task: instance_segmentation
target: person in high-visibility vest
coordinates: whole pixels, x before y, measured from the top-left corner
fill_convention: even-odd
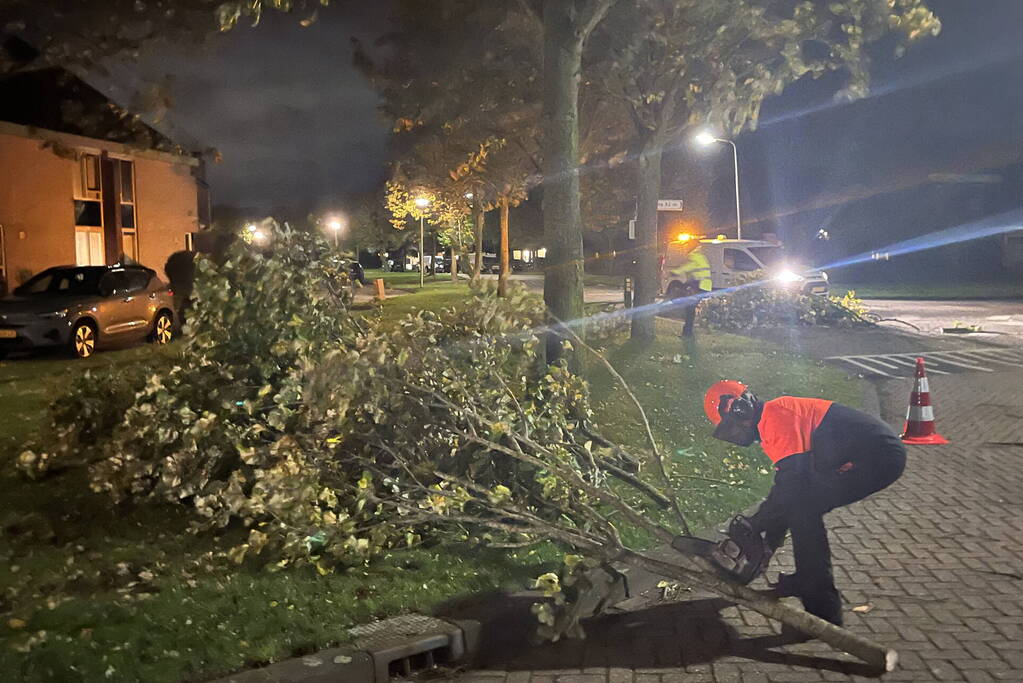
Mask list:
[[[703,292],[708,292],[712,290],[711,268],[708,259],[697,247],[689,252],[685,261],[676,268],[670,271],[672,275],[679,276],[685,283],[685,296],[691,297]],[[682,332],[682,337],[692,337],[694,333],[694,325],[697,302],[693,301],[687,304],[684,309],[684,322]]]

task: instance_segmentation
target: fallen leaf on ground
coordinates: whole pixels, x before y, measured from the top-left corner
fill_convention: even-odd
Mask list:
[[[872,605],[867,604],[861,605],[854,607],[852,611],[860,613],[866,613],[872,610]]]

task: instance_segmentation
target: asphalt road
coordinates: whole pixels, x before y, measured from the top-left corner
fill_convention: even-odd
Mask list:
[[[895,318],[919,328],[918,333],[927,336],[950,336],[941,329],[954,327],[958,321],[961,326],[979,326],[980,334],[963,335],[978,340],[984,339],[999,344],[1023,346],[1023,301],[1011,300],[970,300],[948,301],[920,300],[865,300],[871,311],[883,318]],[[906,330],[913,329],[898,322],[882,323]]]
[[[1023,347],[1023,300],[964,300],[950,301],[928,300],[887,300],[864,300],[870,311],[887,321],[880,323],[882,327],[907,334],[909,346],[917,346],[911,339],[923,337],[928,343],[924,348],[942,347],[949,343],[959,347],[959,342],[969,340],[983,343]],[[622,302],[622,293],[619,288],[603,286],[588,286],[584,291],[585,302]],[[511,279],[536,291],[543,291],[543,275],[538,273],[512,274]],[[958,322],[960,327],[979,326],[979,333],[951,334],[943,332],[943,328],[954,328]],[[886,344],[865,344],[870,347],[888,346]],[[853,346],[860,348],[861,343],[850,340]],[[870,348],[874,352],[881,352],[880,348]]]

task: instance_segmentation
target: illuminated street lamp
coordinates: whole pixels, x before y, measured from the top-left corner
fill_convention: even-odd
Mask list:
[[[718,138],[708,131],[701,131],[693,139],[698,145],[706,147],[714,143],[723,143],[731,145],[733,150],[734,174],[735,189],[736,213],[737,239],[742,239],[741,228],[741,218],[738,157],[736,144],[731,140]]]
[[[419,252],[420,287],[424,287],[425,281],[424,234],[424,211],[431,203],[429,199],[424,197],[420,197],[415,200],[415,204],[420,210],[420,229]]]
[[[333,232],[335,249],[338,245],[339,233],[342,227],[342,223],[340,219],[336,218],[333,218],[328,221],[327,225]]]

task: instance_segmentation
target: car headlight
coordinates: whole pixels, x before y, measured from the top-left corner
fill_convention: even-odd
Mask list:
[[[48,313],[40,314],[39,317],[49,319],[55,318],[60,319],[66,318],[68,311],[67,309],[63,309]]]
[[[779,272],[775,279],[778,281],[788,283],[798,282],[804,280],[804,277],[790,270],[784,270]]]
[[[828,273],[825,271],[820,271],[820,274],[822,278],[826,283],[829,279]]]

